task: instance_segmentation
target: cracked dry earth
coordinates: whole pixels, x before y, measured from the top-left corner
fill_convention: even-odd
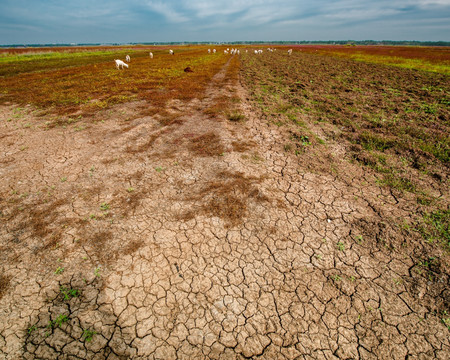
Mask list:
[[[157,117],[133,117],[138,103],[128,104],[100,114],[92,122],[45,129],[30,110],[16,121],[4,121],[14,115],[13,106],[1,109],[2,124],[1,197],[2,210],[1,245],[0,357],[7,359],[320,359],[449,359],[449,333],[439,316],[448,281],[445,273],[432,284],[411,273],[416,262],[407,249],[391,251],[376,240],[382,237],[395,243],[402,234],[387,221],[390,213],[408,216],[408,203],[366,180],[360,168],[350,164],[348,179],[301,169],[298,158],[283,151],[281,130],[262,121],[247,100],[244,87],[229,78],[226,65],[212,80],[204,99],[185,104],[173,99],[168,110],[177,120],[163,127]],[[231,122],[223,118],[208,116],[204,111],[220,96],[241,96],[240,108],[248,118],[246,122]]]

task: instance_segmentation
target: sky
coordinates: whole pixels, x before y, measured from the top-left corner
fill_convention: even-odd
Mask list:
[[[339,40],[395,40],[450,41],[450,0],[243,0],[239,1],[233,0],[170,0],[166,1],[136,0],[0,0],[0,44],[87,43],[124,43],[200,41],[222,42],[241,41],[266,41]]]

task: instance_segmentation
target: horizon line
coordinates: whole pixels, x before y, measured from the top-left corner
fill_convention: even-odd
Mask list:
[[[442,40],[369,40],[354,40],[348,39],[346,40],[271,40],[245,40],[223,41],[163,41],[129,42],[110,42],[76,43],[72,42],[50,43],[24,43],[4,44],[0,44],[0,47],[26,47],[49,46],[100,46],[149,45],[163,45],[168,44],[172,45],[179,44],[212,44],[216,45],[227,44],[272,44],[276,43],[283,44],[310,44],[327,43],[325,44],[372,43],[376,44],[383,43],[414,43],[418,44],[422,43],[435,44],[446,44],[446,46],[450,46],[450,41]]]

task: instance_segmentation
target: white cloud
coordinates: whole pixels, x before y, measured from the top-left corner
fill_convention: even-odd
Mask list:
[[[44,42],[56,33],[63,39],[69,38],[75,40],[84,37],[89,39],[94,36],[101,39],[113,29],[122,29],[121,36],[128,41],[155,40],[173,41],[188,40],[218,40],[287,39],[294,40],[350,38],[361,36],[374,39],[406,37],[410,39],[449,40],[450,24],[446,19],[450,18],[450,0],[260,0],[135,0],[67,0],[63,2],[55,0],[38,1],[20,0],[0,0],[0,40],[12,43],[20,37],[13,34],[19,34],[26,40],[29,36],[41,37]],[[26,32],[26,27],[32,27],[39,30]],[[400,32],[400,23],[404,33]]]
[[[418,0],[419,5],[425,5],[423,6],[431,5],[446,6],[450,6],[450,0]]]
[[[174,7],[170,5],[170,2],[153,1],[149,1],[147,4],[149,8],[155,12],[160,14],[164,16],[169,22],[175,23],[179,23],[188,21],[189,19],[188,17],[182,14],[178,11],[174,9]]]

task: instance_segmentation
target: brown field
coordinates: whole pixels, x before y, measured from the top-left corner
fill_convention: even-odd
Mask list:
[[[240,47],[240,55],[225,55],[220,45],[216,54],[208,54],[205,46],[174,47],[175,56],[168,55],[168,47],[137,46],[35,49],[4,49],[0,51],[0,155],[0,357],[8,359],[446,359],[450,358],[449,225],[450,81],[447,48],[391,47],[296,46],[290,57],[285,46],[256,56],[252,50],[266,47]],[[128,69],[117,70],[113,60],[128,54],[132,57]]]

